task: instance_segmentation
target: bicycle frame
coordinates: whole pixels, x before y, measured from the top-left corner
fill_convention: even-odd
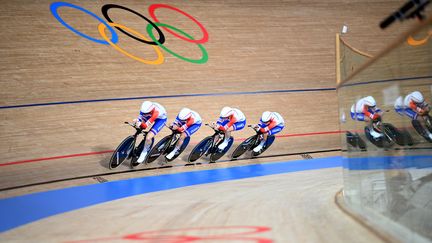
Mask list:
[[[204,124],[214,130],[215,133],[211,136],[212,138],[212,143],[208,150],[206,151],[205,155],[207,155],[210,153],[208,152],[213,153],[215,151],[213,151],[217,144],[224,139],[225,139],[225,133],[222,131],[216,129],[208,124]]]

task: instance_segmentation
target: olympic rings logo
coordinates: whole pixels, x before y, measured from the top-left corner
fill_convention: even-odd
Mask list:
[[[408,37],[407,41],[408,45],[414,46],[418,46],[426,44],[432,36],[432,30],[429,30],[428,33],[428,35],[424,38],[420,40],[417,40],[415,39],[411,36]]]
[[[115,4],[106,4],[101,9],[103,15],[107,21],[98,16],[94,13],[82,7],[66,2],[55,2],[50,5],[50,10],[53,16],[64,26],[76,34],[91,41],[101,44],[110,45],[115,49],[125,55],[137,61],[147,64],[154,65],[158,65],[164,63],[164,56],[159,47],[174,56],[180,59],[191,63],[202,64],[208,62],[208,53],[202,44],[207,42],[209,37],[208,32],[201,23],[189,14],[175,7],[165,4],[156,4],[150,5],[148,9],[153,21],[141,14],[131,9]],[[58,11],[62,7],[69,7],[83,12],[98,20],[100,23],[97,28],[102,39],[98,39],[85,34],[77,30],[67,23],[59,16]],[[154,12],[159,8],[166,8],[177,12],[187,17],[199,26],[203,34],[202,38],[197,40],[187,33],[175,27],[164,23],[160,23]],[[153,60],[147,60],[136,56],[119,47],[118,42],[118,36],[114,28],[126,35],[138,41],[152,46],[158,57]],[[161,29],[165,30],[176,37],[191,43],[197,44],[202,53],[201,59],[193,59],[182,56],[164,46],[165,41],[165,37]],[[151,40],[150,40],[141,33],[131,28],[114,22],[109,16],[108,11],[115,8],[125,10],[140,17],[149,23],[146,28],[147,33]],[[153,29],[157,31],[159,39],[154,36]],[[111,40],[107,35],[106,30],[108,29],[111,34]]]

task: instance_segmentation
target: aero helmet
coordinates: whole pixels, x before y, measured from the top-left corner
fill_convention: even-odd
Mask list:
[[[233,113],[233,109],[230,107],[223,107],[223,109],[221,111],[220,116],[224,118],[231,116]]]
[[[141,110],[140,110],[141,112],[147,114],[145,113],[150,113],[154,108],[155,107],[153,103],[149,101],[144,101],[141,106]]]
[[[270,111],[267,111],[263,112],[263,113],[261,117],[261,121],[266,123],[267,122],[271,120],[272,114]]]
[[[180,109],[182,110],[180,111],[178,116],[180,120],[186,120],[191,117],[192,113],[192,111],[191,110],[187,108],[182,108],[184,109]]]
[[[365,102],[364,104],[369,106],[372,107],[376,106],[376,102],[374,98],[371,96],[367,96],[366,98],[365,96],[364,102]]]
[[[416,103],[422,103],[424,102],[424,98],[422,94],[418,91],[414,91],[412,94],[412,100]]]

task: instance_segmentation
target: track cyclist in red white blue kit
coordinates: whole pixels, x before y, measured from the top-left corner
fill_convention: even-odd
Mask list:
[[[191,110],[188,108],[183,108],[179,113],[174,121],[171,126],[173,130],[176,130],[181,133],[180,139],[179,140],[176,145],[176,146],[173,151],[166,156],[167,159],[171,159],[177,154],[183,143],[185,138],[189,137],[193,134],[198,131],[202,124],[202,120],[199,114],[195,111]]]
[[[225,107],[221,110],[220,117],[217,121],[217,123],[212,125],[217,129],[224,132],[225,136],[224,141],[217,147],[221,150],[225,149],[229,142],[230,134],[232,131],[236,131],[241,130],[245,127],[246,123],[246,118],[244,114],[238,109],[229,107]]]
[[[167,120],[167,115],[166,111],[164,107],[158,103],[149,101],[144,101],[141,106],[140,113],[137,119],[134,119],[135,126],[140,128],[145,129],[151,126],[151,129],[147,136],[144,148],[139,157],[137,161],[138,163],[142,163],[145,159],[150,148],[150,145],[153,137],[160,132],[160,131],[164,126]]]
[[[263,134],[263,138],[258,146],[257,146],[252,150],[257,153],[262,149],[266,142],[269,135],[274,135],[278,133],[283,130],[284,126],[284,120],[280,114],[276,112],[265,111],[262,115],[260,121],[261,122],[253,127]]]

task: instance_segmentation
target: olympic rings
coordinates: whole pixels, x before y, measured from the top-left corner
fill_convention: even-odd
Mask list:
[[[207,32],[203,25],[190,15],[174,7],[164,4],[154,4],[149,7],[149,13],[151,16],[155,21],[155,22],[159,22],[155,15],[154,11],[158,8],[168,8],[178,12],[184,15],[193,21],[199,26],[203,33],[203,38],[199,40],[194,40],[189,38],[189,39],[179,35],[172,31],[168,29],[164,28],[166,30],[170,33],[179,38],[193,43],[199,43],[201,44],[207,42],[209,37]]]
[[[59,16],[57,11],[59,7],[69,7],[77,9],[82,11],[86,13],[100,21],[103,25],[107,26],[110,31],[112,35],[112,42],[115,43],[118,41],[118,36],[114,29],[109,26],[105,21],[93,13],[79,6],[64,2],[55,2],[51,4],[50,9],[55,18],[63,25],[75,33],[85,38],[100,44],[108,44],[108,42],[103,40],[96,39],[80,32],[73,28],[69,25],[62,19]]]
[[[207,62],[208,60],[208,55],[205,49],[201,44],[197,44],[201,50],[203,54],[202,58],[197,60],[186,58],[172,51],[166,47],[162,45],[157,41],[152,32],[152,25],[148,24],[147,27],[147,31],[150,36],[161,48],[180,59],[193,63],[201,64]],[[156,25],[171,29],[184,35],[194,41],[193,37],[181,30],[169,25],[157,22]]]
[[[157,59],[153,61],[145,60],[137,57],[125,51],[109,40],[105,32],[106,27],[102,24],[99,24],[98,28],[99,32],[104,39],[112,46],[117,50],[129,57],[136,60],[144,63],[147,64],[155,65],[162,64],[164,60],[164,57],[161,51],[156,46],[152,46],[155,50],[158,55]],[[125,26],[119,24],[113,23],[109,23],[109,25],[118,28],[126,29],[128,31],[133,33],[141,38],[145,41],[148,42],[143,35],[136,31]],[[151,25],[149,24],[149,26],[153,26]]]
[[[108,21],[108,22],[113,23],[111,19],[108,14],[108,10],[112,8],[119,8],[135,14],[144,19],[148,22],[155,28],[158,33],[160,37],[158,41],[158,42],[162,44],[165,42],[165,38],[161,30],[150,20],[144,16],[137,12],[128,8],[119,5],[111,4],[106,4],[101,9],[104,16]],[[138,38],[133,35],[130,34],[122,29],[123,28],[116,27],[116,29],[117,29],[123,33],[134,39],[144,43],[153,45],[157,45],[157,43],[155,42],[150,42],[143,39]]]
[[[164,4],[154,4],[149,6],[149,12],[154,21],[154,22],[141,14],[131,9],[115,4],[107,4],[101,7],[102,13],[108,22],[108,23],[95,14],[84,8],[70,3],[62,2],[53,2],[50,6],[51,13],[61,24],[76,34],[96,43],[110,45],[118,51],[127,56],[137,61],[147,64],[154,65],[158,65],[163,63],[164,57],[159,47],[174,56],[182,60],[193,63],[200,64],[206,63],[208,60],[208,54],[202,44],[208,41],[209,37],[207,31],[202,24],[189,14],[177,8]],[[61,7],[70,7],[81,11],[91,16],[99,21],[98,29],[99,33],[103,39],[97,39],[81,32],[75,29],[64,21],[58,14],[58,9]],[[155,10],[159,8],[167,8],[180,13],[187,17],[197,24],[203,33],[203,37],[198,40],[195,39],[190,35],[179,29],[167,24],[159,22],[155,15]],[[119,39],[115,29],[136,40],[146,44],[152,45],[158,55],[155,60],[146,60],[131,54],[118,46],[117,43]],[[134,14],[144,19],[149,23],[146,28],[148,34],[153,41],[148,40],[144,35],[126,26],[113,22],[107,12],[112,8],[117,8],[125,10]],[[198,45],[202,53],[202,57],[199,59],[192,59],[181,56],[164,46],[165,41],[165,37],[158,25],[176,37],[181,39]],[[157,31],[159,36],[159,40],[156,39],[153,33],[153,28]],[[111,41],[108,37],[106,31],[107,27],[111,34]]]

